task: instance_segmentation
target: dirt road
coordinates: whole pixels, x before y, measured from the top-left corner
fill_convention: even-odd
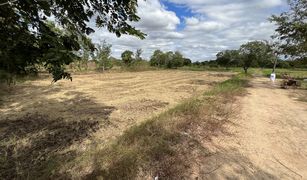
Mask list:
[[[216,150],[216,155],[207,160],[213,162],[206,167],[206,171],[211,173],[206,174],[204,178],[215,179],[307,179],[307,103],[298,101],[289,95],[296,90],[286,90],[278,88],[278,82],[274,85],[265,78],[254,78],[251,83],[251,87],[248,88],[248,94],[237,101],[241,112],[239,116],[235,118],[229,128],[232,135],[224,138],[219,137],[214,140],[212,148]]]

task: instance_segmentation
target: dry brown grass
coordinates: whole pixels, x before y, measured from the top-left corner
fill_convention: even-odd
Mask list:
[[[63,81],[51,85],[51,79],[41,79],[33,81],[27,81],[16,86],[3,89],[1,98],[0,113],[0,134],[2,138],[0,142],[1,149],[0,156],[0,178],[54,177],[69,178],[78,178],[94,172],[95,159],[91,159],[96,152],[109,146],[110,142],[114,141],[132,126],[141,124],[145,120],[175,106],[185,99],[195,96],[209,88],[215,83],[222,81],[230,77],[232,73],[226,73],[221,76],[217,73],[178,71],[149,71],[145,72],[130,73],[132,72],[74,75],[73,82]],[[114,166],[115,170],[106,172],[106,177],[113,176],[117,169],[122,166],[121,161],[110,161]],[[138,154],[136,150],[130,152],[128,147],[127,152],[133,155],[123,156],[123,163],[129,162],[134,163],[134,153]],[[161,145],[155,148],[164,148],[163,141],[148,138]],[[169,156],[170,162],[164,162],[168,164],[175,160],[170,151],[165,154]],[[170,168],[168,174],[178,171]],[[164,138],[172,140],[173,135]],[[79,170],[76,162],[83,168]],[[156,150],[148,150],[154,153]]]
[[[165,179],[189,179],[199,177],[207,173],[200,171],[205,164],[202,163],[214,153],[204,143],[212,140],[211,138],[221,135],[230,135],[227,130],[226,126],[230,118],[234,116],[234,103],[236,95],[242,94],[246,81],[237,78],[218,85],[212,90],[202,96],[190,99],[163,113],[138,125],[133,126],[115,141],[108,146],[100,149],[96,147],[88,157],[90,160],[95,162],[92,166],[91,172],[85,176],[88,178],[115,179],[151,179],[156,176]],[[85,169],[79,162],[80,167],[77,169]]]

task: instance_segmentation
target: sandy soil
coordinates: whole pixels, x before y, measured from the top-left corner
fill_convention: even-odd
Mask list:
[[[248,94],[237,101],[239,107],[240,106],[240,115],[233,119],[233,123],[229,125],[228,130],[231,135],[215,138],[209,145],[216,154],[206,159],[206,162],[212,162],[203,164],[204,171],[208,173],[203,174],[203,179],[300,179],[307,179],[307,103],[298,101],[292,94],[299,90],[287,90],[279,88],[279,83],[271,84],[267,78],[254,78],[251,83],[251,87],[248,88]]]

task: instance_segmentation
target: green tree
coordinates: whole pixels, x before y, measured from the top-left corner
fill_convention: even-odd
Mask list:
[[[164,53],[160,50],[155,50],[153,54],[150,59],[150,65],[152,66],[156,66],[160,67],[165,64],[165,60]]]
[[[65,65],[70,64],[76,57],[76,51],[80,50],[79,36],[95,32],[92,28],[88,26],[90,19],[95,17],[96,27],[106,27],[110,32],[114,33],[118,36],[125,34],[134,35],[144,39],[145,34],[131,26],[129,23],[140,20],[136,14],[137,10],[137,0],[115,0],[111,1],[99,0],[77,1],[46,1],[28,0],[26,1],[8,1],[1,3],[0,8],[0,70],[13,74],[27,74],[29,69],[35,70],[37,64],[44,65],[47,70],[53,74],[54,81],[64,78],[71,78],[69,73],[65,72]],[[46,21],[53,17],[59,28],[67,30],[69,33],[62,34],[54,30]]]
[[[79,57],[76,61],[79,71],[81,71],[84,67],[86,71],[88,68],[88,62],[90,59],[90,57],[93,52],[95,48],[95,46],[92,42],[92,41],[89,37],[85,36],[81,36],[79,41],[80,45],[80,49],[78,54],[80,58]]]
[[[218,65],[225,67],[227,70],[230,65],[236,66],[239,62],[239,51],[237,50],[226,50],[221,52],[220,52],[216,54],[217,59],[216,60]]]
[[[245,44],[241,45],[240,50],[239,49],[240,53],[241,64],[246,74],[248,69],[248,68],[252,66],[252,65],[260,67],[264,67],[266,63],[271,63],[276,57],[273,53],[269,45],[264,41],[253,41]]]
[[[99,69],[102,68],[102,71],[105,71],[105,69],[109,69],[112,68],[112,64],[110,58],[111,53],[111,49],[112,45],[107,43],[105,42],[107,41],[103,41],[102,44],[97,44],[96,47],[96,52],[94,54],[94,60],[96,61],[99,68]]]
[[[159,50],[155,50],[153,54],[150,59],[150,64],[151,66],[155,66],[169,68],[175,68],[180,67],[185,65],[189,65],[191,64],[191,60],[189,59],[185,59],[182,54],[178,51],[175,52],[169,51],[165,53]]]
[[[190,66],[192,63],[191,59],[187,58],[184,58],[183,61],[183,66]]]
[[[184,64],[184,58],[182,54],[178,51],[177,51],[173,54],[172,61],[172,68],[182,67]]]
[[[276,32],[277,33],[274,37],[279,40],[278,44],[280,53],[286,55],[290,55],[296,57],[300,57],[302,58],[307,56],[307,20],[306,22],[307,16],[307,0],[290,0],[289,2],[290,8],[288,12],[282,12],[279,16],[273,15],[270,19],[271,21],[276,23],[277,27]]]
[[[132,63],[134,59],[133,56],[134,55],[132,51],[127,50],[125,51],[121,54],[122,61],[123,61],[125,65],[130,66]]]

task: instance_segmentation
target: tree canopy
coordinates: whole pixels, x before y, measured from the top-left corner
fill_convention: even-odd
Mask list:
[[[274,37],[278,39],[278,46],[281,54],[288,55],[296,57],[303,58],[307,56],[307,0],[292,0],[288,2],[290,3],[290,7],[289,11],[281,13],[279,16],[273,15],[270,19],[271,21],[276,23],[277,27],[276,32],[277,33]]]
[[[217,52],[216,58],[217,56],[216,62],[217,60],[217,64],[222,66],[226,67],[226,69],[233,64],[234,64],[238,63],[240,59],[239,55],[239,51],[237,50],[224,50],[226,51],[222,51],[218,53]]]
[[[274,55],[270,46],[267,42],[263,41],[254,41],[241,45],[241,46],[239,50],[241,62],[243,69],[244,69],[246,73],[248,71],[246,70],[254,64],[259,67],[265,67],[265,65],[269,63],[272,64],[274,63],[272,63],[277,57]]]
[[[138,21],[139,17],[136,14],[137,0],[98,0],[76,1],[62,1],[52,0],[44,1],[28,0],[26,1],[10,1],[0,4],[0,70],[8,73],[17,74],[25,74],[36,69],[37,64],[42,65],[52,74],[54,81],[64,78],[71,78],[69,73],[65,72],[65,66],[73,61],[76,57],[76,53],[80,48],[80,39],[86,41],[85,36],[95,31],[90,27],[88,22],[93,18],[97,27],[106,27],[110,32],[115,33],[118,37],[122,34],[134,35],[144,39],[145,34],[131,26],[129,22]],[[57,29],[63,29],[66,33],[60,33],[55,27],[48,25],[48,20],[55,20]]]
[[[121,55],[122,60],[124,63],[125,64],[128,66],[131,65],[132,61],[133,63],[134,57],[133,59],[134,53],[131,51],[128,50],[124,51]]]
[[[185,65],[189,65],[191,64],[191,60],[183,57],[183,56],[179,51],[173,52],[172,51],[166,52],[165,53],[160,50],[155,50],[153,54],[150,59],[150,65],[153,66],[169,68],[174,68],[181,67]]]

